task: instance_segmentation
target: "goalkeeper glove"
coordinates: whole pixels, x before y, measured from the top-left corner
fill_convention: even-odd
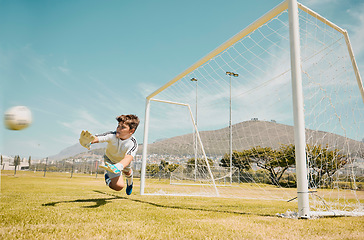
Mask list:
[[[90,132],[86,131],[83,130],[80,135],[80,137],[79,141],[81,145],[89,150],[90,150],[90,148],[91,142],[95,139],[95,135],[94,137]]]
[[[103,163],[106,165],[100,165],[100,169],[101,168],[108,171],[113,173],[116,174],[120,173],[123,169],[124,167],[122,163],[111,164],[107,162]]]

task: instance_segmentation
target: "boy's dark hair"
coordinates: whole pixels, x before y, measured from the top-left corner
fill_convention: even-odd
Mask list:
[[[139,118],[135,115],[130,114],[128,115],[121,115],[117,117],[116,116],[116,120],[120,123],[121,122],[124,124],[128,125],[130,129],[132,129],[136,130],[140,122]]]

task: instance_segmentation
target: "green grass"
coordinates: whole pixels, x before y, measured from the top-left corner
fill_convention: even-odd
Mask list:
[[[0,239],[364,239],[364,217],[323,218],[308,220],[295,220],[276,217],[276,213],[285,213],[288,209],[295,210],[297,204],[278,201],[266,201],[220,198],[150,196],[139,196],[139,180],[135,181],[134,193],[129,197],[124,192],[116,192],[109,189],[105,186],[102,175],[97,179],[93,176],[75,174],[71,180],[70,174],[54,173],[47,173],[46,177],[41,173],[18,171],[14,178],[13,172],[2,171],[1,181],[0,224]]]

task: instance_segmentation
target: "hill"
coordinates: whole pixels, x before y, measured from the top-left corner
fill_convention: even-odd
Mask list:
[[[245,121],[232,126],[233,132],[233,150],[239,151],[257,146],[268,147],[275,149],[284,144],[294,144],[294,127],[273,122],[261,121]],[[350,153],[355,154],[359,151],[364,152],[364,143],[357,141],[335,134],[321,131],[317,131],[306,129],[306,142],[309,144],[319,144],[342,150],[346,153]],[[166,148],[169,154],[187,155],[193,153],[193,133],[180,136],[178,136],[148,144],[148,154],[166,154]],[[221,155],[229,151],[229,127],[210,131],[201,131],[200,135],[207,155]],[[140,146],[139,150],[140,154],[142,149]]]
[[[50,160],[56,160],[56,161],[64,159],[71,157],[75,157],[76,156],[84,153],[85,155],[88,151],[88,150],[80,145],[78,142],[77,144],[75,144],[62,150],[62,151],[55,155],[49,157]],[[99,149],[103,149],[106,147],[106,143],[99,143],[101,144],[94,145],[92,146],[91,151],[99,151]]]
[[[270,147],[274,149],[278,148],[283,144],[289,144],[294,143],[294,128],[290,126],[273,122],[261,121],[246,121],[233,125],[233,150],[241,151],[255,146]],[[339,135],[321,131],[317,131],[306,129],[306,142],[310,144],[319,144],[342,150],[347,153],[357,154],[358,151],[364,152],[364,143],[347,138]],[[164,139],[148,144],[148,154],[154,154],[190,155],[194,152],[193,137],[193,133]],[[201,131],[200,135],[207,155],[223,155],[229,151],[229,127],[208,131]],[[105,150],[106,143],[94,145],[90,153],[78,143],[63,150],[58,154],[48,157],[53,160],[59,160],[71,157],[77,156],[81,157],[85,154],[93,154],[98,155]],[[138,154],[142,155],[142,144],[139,144]]]

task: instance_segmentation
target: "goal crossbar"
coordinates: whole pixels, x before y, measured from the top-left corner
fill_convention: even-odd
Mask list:
[[[150,99],[184,77],[185,76],[196,69],[201,66],[212,58],[216,56],[252,32],[262,25],[269,21],[269,20],[288,8],[288,2],[284,1],[273,9],[260,18],[256,21],[244,29],[224,43],[204,57],[183,72],[174,78],[166,84],[148,96],[147,99]]]
[[[204,57],[161,87],[148,96],[147,95],[147,100],[152,98],[187,75],[201,66],[212,58],[216,56],[234,44],[238,41],[246,36],[282,12],[288,9],[288,0],[286,0],[267,13],[234,36]],[[297,3],[298,8],[307,13],[336,30],[344,35],[351,60],[354,70],[358,85],[364,102],[364,90],[363,85],[355,59],[353,51],[350,42],[347,31],[341,28],[312,10],[308,8],[300,3]]]

